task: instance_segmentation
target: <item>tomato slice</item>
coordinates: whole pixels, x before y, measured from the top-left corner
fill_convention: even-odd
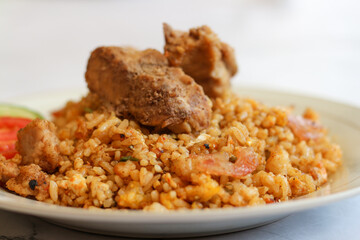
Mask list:
[[[0,143],[1,141],[5,141],[16,140],[17,138],[17,133],[20,128],[15,128],[13,129],[0,129]]]
[[[17,117],[0,117],[0,154],[4,156],[7,159],[14,157],[17,152],[15,148],[15,144],[17,140],[17,132],[33,120],[25,118]]]
[[[0,117],[0,128],[22,128],[26,126],[26,125],[32,121],[31,119],[15,117]]]
[[[3,151],[12,150],[10,149],[15,149],[15,146],[16,140],[11,140],[9,141],[0,141],[0,154]]]

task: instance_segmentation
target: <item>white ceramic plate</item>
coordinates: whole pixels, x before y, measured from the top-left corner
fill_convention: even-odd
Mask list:
[[[358,146],[360,142],[360,109],[350,106],[325,100],[280,92],[243,88],[236,91],[240,94],[259,100],[270,105],[294,105],[300,113],[306,107],[310,106],[321,114],[322,121],[330,130],[330,134],[342,147],[344,154],[344,164],[336,174],[332,176],[329,182],[318,191],[303,198],[286,202],[256,207],[225,209],[181,211],[160,213],[122,210],[114,211],[76,209],[51,205],[31,200],[14,195],[0,189],[0,208],[11,211],[37,216],[60,225],[85,231],[105,234],[136,237],[171,237],[202,236],[237,231],[262,225],[279,219],[292,213],[316,207],[356,195],[360,193],[360,150]],[[86,94],[86,90],[72,90],[54,93],[38,94],[16,99],[12,102],[30,107],[48,116],[50,111],[60,107],[69,99],[78,100],[82,95]]]

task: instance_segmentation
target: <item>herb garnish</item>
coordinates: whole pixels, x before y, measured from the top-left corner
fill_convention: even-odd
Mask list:
[[[227,183],[224,187],[224,190],[230,194],[231,196],[234,192],[234,187],[231,183]]]
[[[92,113],[93,111],[94,110],[88,107],[84,107],[83,111],[84,109],[84,112],[88,113]]]
[[[140,160],[136,158],[131,156],[125,156],[120,158],[120,162],[125,162],[129,160],[132,161],[138,161]]]

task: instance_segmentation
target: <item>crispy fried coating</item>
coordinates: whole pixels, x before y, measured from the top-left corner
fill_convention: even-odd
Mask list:
[[[50,173],[54,171],[58,166],[59,162],[62,158],[59,151],[59,146],[58,146],[60,142],[56,134],[56,127],[52,122],[45,120],[40,119],[36,119],[31,122],[24,128],[19,131],[17,137],[18,137],[18,141],[15,147],[22,157],[22,164],[27,165],[33,163],[39,165],[41,168],[43,170]]]
[[[168,128],[175,132],[185,132],[198,131],[206,128],[209,124],[211,112],[211,102],[205,94],[200,86],[196,84],[194,80],[183,72],[180,68],[174,67],[169,67],[166,57],[156,50],[150,49],[139,51],[132,48],[110,47],[99,47],[93,51],[87,65],[87,71],[85,75],[89,89],[113,105],[118,116],[127,118],[132,117],[143,125],[152,126],[159,128]]]
[[[41,171],[41,169],[38,165],[34,164],[28,165],[19,167],[19,172],[16,177],[12,178],[7,181],[6,185],[8,189],[15,192],[20,195],[25,196],[35,196],[37,200],[43,200],[50,196],[48,192],[49,185],[48,181],[49,177],[45,172]]]
[[[237,66],[233,49],[225,43],[221,42],[217,36],[208,26],[204,26],[197,28],[190,29],[190,32],[174,31],[166,22],[164,25],[165,45],[164,49],[166,58],[168,58],[170,66],[181,67],[185,73],[192,77],[199,84],[203,87],[205,93],[211,97],[217,97],[222,95],[230,86],[230,78],[237,73]]]

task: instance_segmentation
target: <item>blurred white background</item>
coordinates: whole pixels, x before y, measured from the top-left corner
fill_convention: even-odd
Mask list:
[[[360,2],[347,0],[340,1],[318,0],[246,0],[207,1],[193,0],[171,1],[148,1],[144,0],[102,1],[1,1],[0,3],[0,100],[5,101],[11,97],[57,89],[68,89],[78,87],[85,87],[84,72],[90,52],[96,47],[102,45],[130,45],[140,48],[155,48],[162,51],[163,45],[162,22],[167,22],[175,28],[185,30],[191,27],[207,24],[219,35],[221,39],[234,47],[241,70],[233,80],[233,85],[241,85],[284,90],[309,94],[360,105],[360,78]]]
[[[52,91],[86,87],[84,76],[87,60],[91,51],[96,47],[102,45],[131,45],[138,48],[155,48],[162,51],[164,43],[161,23],[166,22],[177,29],[186,30],[191,27],[207,24],[226,42],[235,48],[240,71],[233,80],[233,85],[275,89],[312,95],[349,103],[360,107],[360,6],[360,2],[355,0],[224,0],[220,1],[188,0],[174,1],[123,0],[89,1],[81,0],[65,1],[15,0],[0,0],[0,101],[4,102],[19,96]],[[360,231],[358,220],[360,205],[360,197],[337,203],[337,204],[293,215],[277,223],[253,230],[231,235],[224,235],[222,239],[238,239],[242,236],[257,239],[329,239],[358,238]],[[208,239],[219,239],[218,235]]]

